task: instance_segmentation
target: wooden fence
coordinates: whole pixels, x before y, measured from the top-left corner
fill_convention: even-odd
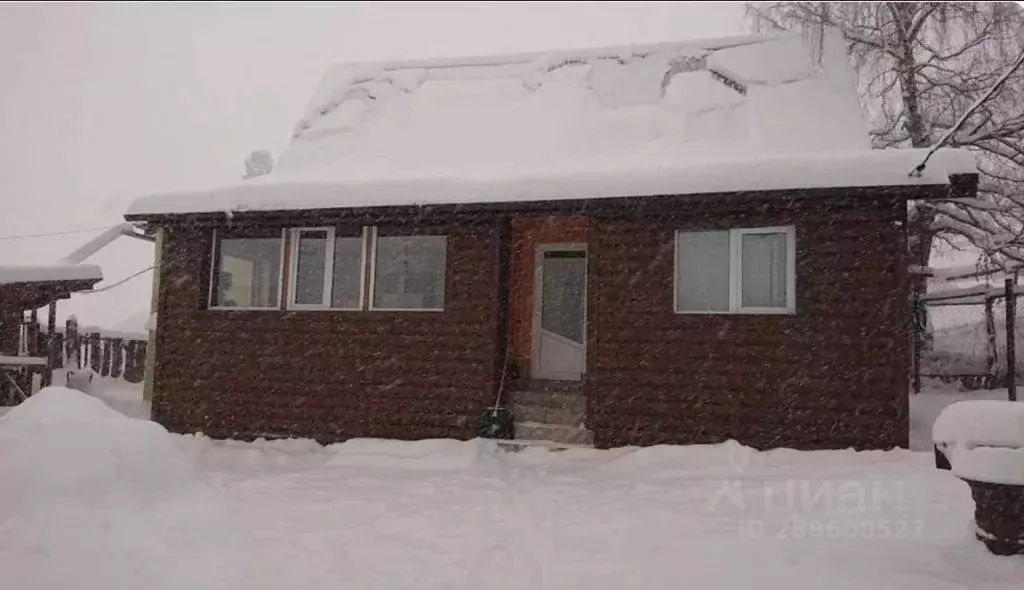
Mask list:
[[[54,345],[57,352],[54,356],[54,369],[90,367],[96,374],[112,378],[120,378],[132,383],[140,383],[144,379],[147,341],[128,334],[93,332],[79,333],[78,328],[74,321],[69,319],[63,332],[56,332]],[[48,349],[47,334],[37,329],[36,333],[31,335],[30,340],[42,357]]]

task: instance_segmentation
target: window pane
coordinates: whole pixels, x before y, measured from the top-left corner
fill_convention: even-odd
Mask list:
[[[360,287],[362,280],[362,250],[363,238],[357,237],[340,237],[335,239],[333,278],[333,286],[331,300],[331,306],[337,308],[356,309],[360,307]]]
[[[444,294],[446,238],[442,236],[404,236],[400,237],[379,237],[377,241],[373,298],[374,307],[386,309],[443,309]]]
[[[785,308],[787,304],[787,236],[783,233],[742,235],[742,291],[741,295],[743,307],[768,307]]]
[[[324,302],[323,292],[324,288],[328,232],[323,230],[299,231],[296,267],[296,275],[294,279],[294,286],[295,292],[293,297],[296,304],[320,304]]]
[[[677,245],[676,260],[677,266],[676,305],[678,311],[730,311],[729,292],[730,233],[726,231],[712,231],[710,232],[681,232],[677,234]]]
[[[221,307],[277,307],[279,303],[279,288],[281,257],[281,237],[272,238],[218,238],[219,246],[219,258],[216,262],[217,275],[215,277],[214,305]]]
[[[584,252],[553,252],[544,254],[542,276],[543,281],[541,297],[541,325],[544,329],[579,343],[583,343],[584,321],[584,298],[586,275],[586,260]]]

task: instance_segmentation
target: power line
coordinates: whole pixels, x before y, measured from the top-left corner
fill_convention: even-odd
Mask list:
[[[112,284],[102,287],[103,288],[89,290],[76,292],[75,294],[91,294],[103,292],[115,288],[144,273],[154,269],[155,265],[140,270],[125,278]]]
[[[33,238],[55,236],[66,235],[91,232],[109,229],[110,225],[98,227],[78,229],[55,232],[7,236],[0,236],[0,240],[20,239],[27,238]]]

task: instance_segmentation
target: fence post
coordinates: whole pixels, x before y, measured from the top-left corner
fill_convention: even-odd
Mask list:
[[[99,333],[93,333],[89,335],[89,352],[90,368],[96,373],[100,373],[102,357],[101,352],[101,337]]]
[[[993,389],[997,387],[998,375],[998,352],[996,330],[994,312],[994,298],[986,296],[984,302],[984,306],[986,337],[986,376],[985,389]]]
[[[1016,401],[1016,366],[1015,343],[1015,305],[1014,280],[1006,277],[1005,282],[1006,330],[1006,342],[1007,350],[1006,354],[1008,399],[1011,401]]]
[[[77,320],[72,315],[66,321],[64,337],[65,341],[66,357],[67,355],[66,363],[70,368],[75,369],[81,368],[81,347],[79,338]]]
[[[112,348],[112,342],[110,338],[102,338],[102,355],[101,376],[109,376],[111,372]]]
[[[126,353],[125,366],[123,374],[123,378],[130,383],[138,383],[142,381],[144,376],[144,366],[145,358],[144,341],[132,340],[126,341]]]
[[[110,341],[111,353],[110,376],[114,378],[119,378],[122,374],[122,368],[124,364],[124,348],[125,340],[118,338],[112,338]]]

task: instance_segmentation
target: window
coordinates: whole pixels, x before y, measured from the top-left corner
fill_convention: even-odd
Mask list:
[[[447,241],[444,236],[427,235],[411,236],[378,236],[375,227],[373,233],[372,308],[379,310],[442,310],[444,305],[445,273],[445,264]]]
[[[290,309],[312,308],[356,310],[362,308],[362,294],[364,255],[364,236],[337,236],[335,228],[301,228],[293,230],[292,238],[291,289]]]
[[[793,226],[783,227],[757,228],[694,232],[678,231],[676,235],[675,310],[679,313],[754,313],[775,314],[795,312],[795,231]]]
[[[281,231],[273,232],[249,233],[239,236],[228,233],[221,234],[215,231],[213,242],[213,259],[211,283],[211,307],[223,308],[276,309],[280,304],[281,263],[283,239]]]

